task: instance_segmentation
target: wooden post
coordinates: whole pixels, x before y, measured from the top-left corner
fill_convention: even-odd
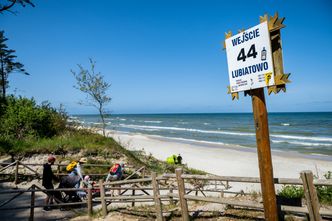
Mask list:
[[[145,168],[143,168],[142,174],[142,178],[146,177],[145,176]]]
[[[251,90],[252,102],[254,118],[255,127],[258,158],[259,167],[260,175],[261,187],[263,198],[264,209],[265,219],[269,221],[276,221],[278,220],[276,200],[274,184],[273,179],[273,172],[271,152],[270,145],[267,110],[265,102],[264,91],[263,87],[257,89]]]
[[[30,214],[29,221],[33,221],[34,219],[34,214],[35,198],[35,187],[34,183],[31,187],[32,191],[31,192],[31,203]]]
[[[182,220],[185,221],[189,221],[189,215],[187,202],[185,198],[184,199],[185,193],[185,187],[183,178],[181,176],[183,172],[183,169],[181,168],[177,168],[176,171],[176,175],[178,186],[179,197],[181,208],[182,216]]]
[[[102,213],[103,217],[106,217],[107,213],[107,207],[105,199],[105,188],[103,184],[103,179],[100,179],[99,181],[100,193],[101,199],[102,209]]]
[[[223,198],[224,196],[224,192],[223,188],[220,192],[220,197]]]
[[[87,190],[87,202],[88,216],[91,217],[92,217],[93,212],[92,201],[92,190],[90,186]]]
[[[18,182],[18,174],[19,166],[19,162],[17,159],[16,163],[15,172],[15,179],[14,183],[17,184]]]
[[[320,208],[318,199],[315,187],[313,184],[313,176],[312,172],[307,170],[308,171],[302,171],[301,174],[301,178],[303,182],[304,190],[307,206],[309,212],[309,216],[311,221],[317,221],[321,220],[321,218],[319,212],[319,208]]]
[[[57,167],[57,177],[59,177],[60,171],[60,164],[58,164]]]
[[[160,195],[158,183],[156,179],[156,172],[153,172],[151,173],[152,179],[153,192],[155,205],[156,213],[156,217],[158,221],[163,221],[162,206],[160,198]]]
[[[135,196],[135,189],[133,189],[132,192],[132,196]],[[134,207],[135,205],[135,201],[133,201],[131,206]]]
[[[174,205],[174,203],[173,196],[170,196],[170,204],[173,205]],[[171,185],[169,190],[170,194],[173,194],[173,185],[172,187]]]

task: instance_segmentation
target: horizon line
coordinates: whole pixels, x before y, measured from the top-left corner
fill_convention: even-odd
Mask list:
[[[184,115],[199,114],[251,114],[254,112],[190,112],[192,113],[186,112],[169,112],[167,113],[116,113],[104,114],[107,115],[171,115],[180,114]],[[268,112],[268,114],[273,113],[271,114],[280,113],[332,113],[332,111],[280,111],[276,112],[270,111],[272,112]],[[99,113],[82,113],[80,114],[76,113],[72,113],[67,115],[99,115]]]

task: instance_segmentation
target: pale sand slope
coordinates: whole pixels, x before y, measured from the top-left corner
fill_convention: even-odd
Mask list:
[[[239,147],[233,148],[229,146],[203,143],[184,143],[177,140],[162,138],[163,137],[123,133],[113,131],[108,134],[125,147],[131,150],[145,150],[147,154],[151,153],[157,159],[165,161],[167,157],[173,154],[181,154],[183,158],[183,163],[185,163],[190,167],[208,172],[214,174],[224,176],[232,176],[259,177],[259,172],[257,154],[255,149],[251,148],[245,148]],[[299,178],[301,170],[310,170],[321,178],[328,171],[332,171],[332,163],[331,158],[327,160],[308,158],[303,155],[286,152],[272,152],[272,159],[273,163],[274,177],[279,178]],[[250,185],[250,189],[254,189],[259,190],[254,185]],[[234,188],[236,184],[231,183]],[[247,189],[242,186],[242,189]]]

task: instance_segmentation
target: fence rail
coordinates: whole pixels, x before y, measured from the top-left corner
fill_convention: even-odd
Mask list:
[[[15,184],[19,183],[19,176],[37,176],[38,178],[42,178],[42,174],[40,173],[36,170],[30,167],[31,166],[37,166],[41,167],[45,164],[35,163],[24,163],[18,160],[14,161],[16,162],[8,163],[0,163],[1,166],[5,166],[2,168],[0,168],[0,175],[5,176],[12,175],[13,173],[14,177]],[[68,165],[66,164],[54,164],[54,166],[58,168],[55,174],[60,177],[68,175],[67,173],[60,173],[61,169],[61,167],[65,167]],[[82,169],[85,167],[104,167],[108,168],[112,165],[102,164],[104,165],[96,164],[81,164]],[[130,178],[139,172],[143,172],[142,173],[144,177],[145,171],[145,167],[143,166],[136,171],[128,177],[126,179]],[[20,174],[20,166],[29,170],[33,173],[32,174],[28,174],[26,173]],[[97,177],[102,177],[107,175],[107,172],[100,174],[89,174],[90,176]],[[12,173],[2,173],[7,169],[11,167],[15,167]],[[132,168],[134,167],[128,166],[126,167],[128,168]]]
[[[88,164],[86,163],[82,166],[91,167],[110,167],[110,165],[108,164]],[[25,165],[32,166],[43,166],[43,164],[41,163],[24,163]],[[0,165],[2,166],[6,166],[10,165],[15,164],[16,161],[11,163],[7,163],[1,162]],[[66,167],[69,164],[59,164],[55,163],[54,166]],[[20,160],[19,162],[21,162]]]

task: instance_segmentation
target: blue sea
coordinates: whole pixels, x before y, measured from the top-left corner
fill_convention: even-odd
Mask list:
[[[193,142],[211,144],[223,144],[229,146],[256,148],[256,143],[254,126],[252,113],[222,113],[218,114],[150,114],[112,115],[106,118],[108,129],[124,132],[137,133],[148,135],[155,135],[167,138],[177,139],[180,142]],[[325,112],[323,113],[269,113],[269,126],[271,146],[272,150],[279,151],[286,151],[305,154],[307,155],[327,157],[327,159],[332,159],[332,112]],[[76,115],[72,117],[79,121],[85,126],[96,126],[100,125],[100,120],[98,115]]]

